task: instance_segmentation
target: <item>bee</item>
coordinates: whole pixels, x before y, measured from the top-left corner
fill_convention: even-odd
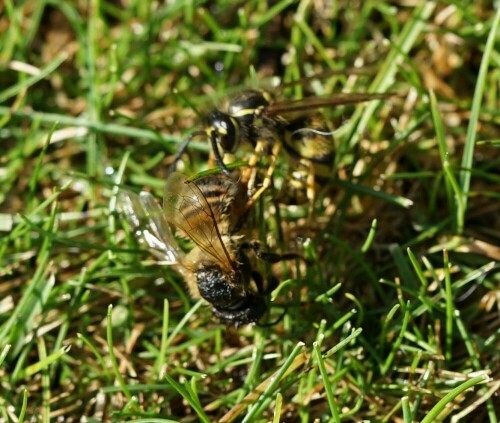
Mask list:
[[[393,94],[367,93],[342,93],[327,97],[312,97],[291,101],[279,101],[271,90],[250,90],[240,92],[229,98],[224,108],[212,110],[205,118],[203,130],[194,132],[180,146],[171,166],[173,168],[187,147],[191,139],[200,136],[208,137],[215,162],[226,175],[231,175],[224,161],[224,156],[234,154],[245,144],[253,147],[253,153],[248,161],[248,167],[253,170],[247,178],[249,190],[253,191],[252,203],[269,187],[276,165],[277,157],[282,147],[295,169],[295,174],[307,187],[307,198],[314,203],[314,184],[316,175],[327,177],[331,176],[334,160],[334,143],[332,133],[327,124],[316,115],[311,117],[312,112],[321,108],[385,99]],[[255,190],[257,174],[256,165],[265,156],[269,162],[260,188]],[[333,74],[345,73],[333,71],[284,84],[282,86],[290,86]]]
[[[171,265],[184,279],[190,294],[193,298],[202,298],[212,305],[213,312],[223,323],[236,326],[257,322],[266,312],[266,292],[261,275],[254,269],[247,253],[251,249],[256,257],[272,263],[285,259],[296,258],[294,254],[282,255],[262,251],[259,241],[245,241],[240,233],[248,212],[245,202],[247,193],[243,183],[221,173],[209,175],[190,182],[182,173],[174,172],[167,178],[162,209],[150,193],[144,192],[138,194],[128,191],[121,191],[119,199],[120,208],[139,243],[146,246],[154,256],[167,265]],[[180,247],[174,233],[176,229],[180,235],[192,241],[195,245],[189,253],[185,253]]]

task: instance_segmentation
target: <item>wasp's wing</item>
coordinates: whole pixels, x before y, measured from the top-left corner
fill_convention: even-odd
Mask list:
[[[281,115],[294,112],[309,111],[321,108],[338,106],[352,104],[374,100],[383,100],[395,94],[388,93],[340,93],[335,95],[327,97],[314,97],[291,101],[281,101],[273,103],[266,108],[266,113],[269,115]]]
[[[233,266],[232,260],[225,246],[220,234],[215,215],[205,196],[195,182],[188,182],[183,174],[174,171],[169,177],[166,182],[164,197],[164,210],[166,218],[187,235],[198,247],[218,261],[225,270],[231,270]]]
[[[168,223],[165,219],[163,211],[150,193],[141,191],[140,195],[130,191],[123,191],[119,193],[118,204],[120,210],[125,216],[131,229],[132,229],[136,238],[141,244],[146,245],[153,255],[167,264],[178,264],[184,255],[177,242]]]
[[[368,76],[374,74],[378,68],[374,66],[365,66],[361,67],[350,67],[342,69],[332,70],[327,70],[323,72],[312,74],[314,75],[307,76],[280,84],[280,88],[286,88],[298,85],[305,85],[305,84],[315,80],[320,80],[335,76],[341,76],[362,75]]]

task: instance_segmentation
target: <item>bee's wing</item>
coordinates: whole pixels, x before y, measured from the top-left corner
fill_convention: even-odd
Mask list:
[[[380,100],[385,99],[393,95],[392,93],[340,93],[327,97],[314,97],[290,101],[280,101],[273,103],[266,108],[266,114],[271,115],[283,115],[287,113],[298,112],[304,111],[305,112],[321,108],[352,104],[374,100]]]
[[[183,174],[177,172],[173,172],[166,181],[164,197],[164,210],[166,218],[182,231],[202,250],[207,254],[213,257],[225,269],[230,271],[233,267],[233,262],[222,239],[217,223],[216,217],[205,196],[195,182],[188,182]]]
[[[184,258],[184,254],[180,248],[165,217],[161,208],[151,194],[147,192],[141,192],[140,195],[130,191],[123,191],[119,193],[118,204],[120,210],[125,216],[131,229],[132,229],[137,240],[142,244],[146,245],[153,255],[167,264],[175,265]]]

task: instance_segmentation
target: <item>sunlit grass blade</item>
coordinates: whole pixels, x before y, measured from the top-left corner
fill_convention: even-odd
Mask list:
[[[274,412],[273,419],[272,423],[278,423],[280,422],[280,418],[282,406],[282,396],[279,392],[276,396],[276,401],[275,408]]]
[[[166,343],[167,344],[163,347],[168,349],[169,346],[173,340],[186,324],[189,320],[203,304],[205,302],[202,300],[197,301],[179,322],[172,331],[170,335],[167,339]]]
[[[429,95],[431,112],[435,129],[443,170],[450,159],[449,155],[448,146],[446,145],[445,132],[440,113],[439,113],[437,100],[434,92],[430,91]],[[458,217],[456,213],[457,207],[455,200],[458,198],[453,196],[452,182],[450,179],[450,172],[445,171],[444,176],[445,186],[450,214],[454,219],[454,230],[457,231],[457,227]]]
[[[19,378],[25,378],[48,369],[50,365],[51,365],[61,359],[64,355],[68,353],[71,347],[69,346],[65,346],[55,353],[48,355],[44,357],[39,361],[31,365],[26,367],[21,373],[16,376]]]
[[[46,302],[55,283],[55,277],[49,264],[52,243],[49,238],[45,238],[40,248],[40,252],[37,258],[37,269],[31,281],[22,298],[17,305],[15,311],[7,321],[2,326],[0,332],[0,345],[7,339],[9,343],[16,341],[13,345],[13,352],[16,356],[21,349],[24,341],[24,336],[30,334],[34,327],[37,314],[41,311],[42,305]],[[55,230],[54,226],[56,213],[57,208],[54,203],[51,210],[50,218],[46,225],[48,232]]]
[[[394,244],[389,247],[389,248],[395,262],[397,266],[402,279],[405,285],[410,288],[413,289],[417,287],[417,283],[409,265],[408,261],[405,257],[400,245]]]
[[[167,374],[165,374],[164,377],[171,386],[188,402],[196,413],[198,417],[201,421],[205,423],[209,423],[210,419],[206,415],[201,407],[197,398],[192,396],[193,392],[190,390],[186,389],[186,386],[182,386]]]
[[[35,75],[30,76],[19,83],[11,86],[7,88],[0,92],[0,103],[1,103],[27,89],[31,86],[35,84],[49,75],[63,63],[67,58],[67,54],[63,53],[58,56],[49,64],[43,68]]]
[[[479,372],[483,371],[481,363],[479,360],[475,345],[471,335],[467,329],[463,321],[459,310],[454,310],[454,320],[457,327],[458,332],[464,341],[469,357],[475,371]],[[488,397],[486,400],[486,405],[488,412],[489,417],[491,422],[497,421],[497,415],[495,405],[491,398]],[[486,389],[482,389],[483,393],[485,393]],[[487,379],[485,375],[484,380]]]
[[[411,410],[409,404],[409,398],[406,396],[401,399],[403,414],[403,422],[406,423],[411,423],[413,420]]]
[[[436,3],[432,2],[427,2],[419,4],[414,10],[413,16],[406,21],[406,23],[393,47],[383,62],[377,75],[370,86],[369,92],[383,92],[389,88],[393,82],[399,65],[403,60],[415,43],[418,37],[425,29],[425,24],[436,7]],[[376,109],[379,105],[380,101],[373,101],[363,106],[363,110],[359,109],[359,112],[353,117],[351,125],[353,134],[349,137],[351,146],[358,141],[359,135],[365,131],[368,122]]]
[[[332,418],[334,422],[340,422],[340,416],[339,411],[334,394],[324,362],[318,343],[314,341],[313,346],[314,356],[321,374],[331,414]]]
[[[98,132],[120,136],[125,136],[133,138],[149,140],[159,143],[167,148],[171,148],[173,144],[179,144],[184,140],[181,138],[156,132],[152,130],[143,129],[112,122],[99,122],[83,117],[75,117],[61,114],[36,111],[23,111],[19,110],[13,111],[9,108],[4,106],[0,106],[0,116],[10,116],[27,119],[27,120],[52,124],[57,123],[64,126],[81,127],[91,129]],[[202,151],[208,151],[210,146],[205,142],[198,142],[194,141],[190,143],[190,148]]]
[[[184,387],[171,378],[168,374],[165,374],[164,377],[171,386],[191,405],[193,409],[197,414],[201,421],[206,423],[210,422],[210,421],[202,409],[197,398],[193,398],[192,393]]]
[[[384,192],[373,189],[369,187],[360,185],[346,181],[342,181],[338,180],[334,182],[345,188],[357,193],[366,195],[386,201],[389,203],[397,205],[404,208],[409,208],[413,205],[413,201],[409,199],[399,196],[392,195]]]
[[[468,389],[478,384],[486,382],[490,378],[486,375],[482,375],[470,379],[453,389],[440,400],[429,412],[421,421],[421,423],[431,423],[437,421],[440,413],[459,395],[464,392]]]
[[[51,129],[43,146],[38,157],[32,176],[29,181],[30,199],[31,202],[35,192],[36,186],[39,176],[40,171],[47,149],[50,144],[53,134],[57,127],[57,124],[54,124]]]
[[[334,355],[335,354],[355,339],[362,333],[363,329],[361,328],[356,328],[358,329],[353,329],[352,332],[333,347],[325,352],[323,355],[323,358],[326,359]]]
[[[266,339],[265,333],[266,329],[265,328],[261,331],[256,331],[253,338],[254,343],[254,347],[252,349],[252,361],[245,379],[245,386],[255,386],[259,382],[263,356],[266,343],[265,341]]]
[[[414,270],[417,275],[420,282],[422,286],[422,291],[426,292],[428,284],[427,279],[424,274],[422,269],[415,256],[409,247],[407,250],[408,257],[409,257],[412,264]]]
[[[463,191],[459,185],[454,174],[453,175],[452,167],[447,159],[443,164],[443,168],[446,178],[449,183],[454,194],[455,199],[454,203],[456,207],[456,224],[458,233],[461,233],[463,229],[465,216],[464,215],[466,202],[466,198]]]
[[[408,301],[404,310],[403,320],[401,326],[398,336],[394,342],[393,342],[391,350],[388,355],[381,369],[381,374],[387,374],[391,369],[392,364],[398,350],[405,335],[410,317],[411,316],[410,311],[410,302]]]
[[[104,358],[99,352],[95,346],[82,334],[78,333],[77,336],[92,352],[101,366],[101,368],[105,376],[108,381],[111,381],[111,375],[109,372],[108,367]]]
[[[490,388],[484,393],[481,396],[478,400],[473,402],[470,406],[466,407],[459,412],[453,415],[450,420],[452,423],[456,423],[462,421],[467,416],[472,414],[479,407],[486,401],[491,401],[492,396],[496,395],[500,387],[500,381],[496,381],[495,383],[492,383]],[[490,414],[490,421],[493,422],[498,421],[496,413],[493,407],[491,406],[489,416]]]
[[[166,357],[166,353],[168,345],[168,336],[169,314],[169,302],[167,298],[164,301],[163,315],[162,324],[162,332],[160,348],[157,359],[155,363],[155,372],[157,379],[161,379],[164,371],[164,365]]]
[[[24,389],[23,393],[23,397],[21,407],[18,418],[19,423],[20,422],[24,421],[24,417],[26,413],[28,400],[28,390],[26,389]]]
[[[370,229],[370,230],[364,243],[360,249],[361,253],[366,253],[370,248],[374,240],[376,232],[377,226],[377,219],[373,219]]]
[[[448,259],[448,252],[445,250],[443,250],[443,262],[445,281],[445,299],[446,305],[445,342],[445,358],[449,363],[452,359],[453,330],[454,322],[454,315],[455,307],[454,305],[452,287],[450,273],[450,267]]]
[[[129,402],[132,401],[132,396],[124,379],[120,371],[114,350],[113,337],[113,327],[112,316],[113,306],[109,304],[108,308],[107,319],[107,336],[108,350],[109,358],[111,362],[115,377],[122,391],[127,398]]]
[[[280,380],[296,370],[306,362],[307,358],[306,354],[300,352],[304,344],[300,342],[294,349],[292,353],[278,370],[270,377],[266,379],[243,399],[241,402],[234,407],[219,420],[222,423],[229,423],[233,421],[242,413],[244,409],[250,406],[250,409],[243,421],[252,421],[252,419],[257,412],[259,407],[274,390]]]
[[[7,356],[8,353],[11,348],[11,346],[12,345],[8,344],[4,346],[0,354],[0,366],[1,368],[2,364]]]
[[[384,320],[383,323],[382,329],[380,335],[380,344],[379,348],[383,351],[386,341],[386,335],[388,331],[389,326],[395,314],[399,309],[402,306],[399,304],[395,304],[390,310]]]
[[[46,423],[50,423],[51,399],[50,384],[50,380],[47,367],[45,365],[38,368],[33,368],[29,370],[39,372],[43,373],[42,374],[42,396],[43,400],[42,405],[42,422]],[[46,363],[47,365],[54,360],[50,359],[48,360],[45,341],[43,337],[37,337],[37,345],[38,355],[40,359],[40,363]],[[59,359],[61,355],[65,353],[63,350],[62,354],[55,357],[55,360]]]
[[[283,10],[288,7],[296,1],[294,0],[280,0],[267,9],[265,12],[256,19],[251,21],[251,24],[256,27],[259,27],[271,20],[276,16]]]
[[[300,341],[294,348],[281,367],[272,375],[274,376],[261,383],[253,392],[258,395],[256,400],[249,409],[247,414],[241,423],[252,422],[255,416],[257,416],[261,414],[266,406],[266,402],[271,399],[271,395],[277,387],[281,380],[298,369],[305,361],[305,354],[301,352],[303,348],[304,344]],[[247,400],[248,396],[244,398],[243,403]],[[262,391],[262,395],[258,394]]]
[[[460,182],[460,192],[463,193],[464,201],[464,208],[459,211],[463,214],[458,218],[463,222],[465,218],[463,215],[466,211],[469,191],[470,190],[471,170],[473,162],[476,138],[476,132],[486,80],[487,72],[490,60],[494,51],[494,46],[498,36],[498,30],[500,23],[500,8],[497,7],[495,17],[492,22],[491,28],[486,42],[476,83],[474,95],[472,99],[472,103],[470,119],[461,163]],[[460,232],[464,227],[459,227]]]

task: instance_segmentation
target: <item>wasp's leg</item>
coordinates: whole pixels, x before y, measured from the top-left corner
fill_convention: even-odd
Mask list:
[[[290,173],[290,178],[287,182],[283,184],[280,191],[276,197],[277,201],[283,204],[290,205],[299,205],[308,204],[308,219],[310,220],[313,215],[316,196],[316,169],[313,163],[308,159],[303,158],[293,165],[293,169]]]
[[[308,202],[308,219],[311,220],[313,216],[315,200],[316,193],[315,180],[315,169],[313,164],[310,160],[304,159],[302,161],[308,170],[307,172],[306,185],[306,195]]]
[[[262,194],[271,186],[273,173],[276,167],[277,159],[281,146],[279,142],[275,142],[271,151],[269,161],[269,165],[267,169],[261,186],[254,192],[252,194],[245,207],[247,210],[251,208]],[[252,174],[248,184],[249,192],[252,192],[255,185],[255,181],[257,174],[258,168],[257,170],[256,161],[252,168],[251,166]]]
[[[246,179],[249,192],[252,192],[255,186],[255,182],[257,174],[257,164],[259,160],[265,153],[267,145],[267,141],[260,139],[256,144],[253,152],[248,162],[248,172],[250,172],[250,176]]]

